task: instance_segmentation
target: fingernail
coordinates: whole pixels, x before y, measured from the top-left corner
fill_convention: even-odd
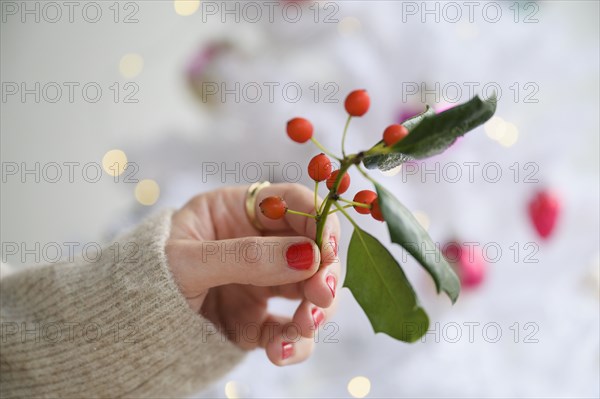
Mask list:
[[[282,360],[284,360],[292,356],[294,352],[293,344],[289,342],[282,342],[282,356],[281,354]]]
[[[321,324],[324,319],[325,315],[321,309],[315,307],[311,311],[315,329]]]
[[[333,297],[335,298],[336,280],[335,276],[330,274],[326,278],[326,283],[328,286],[330,290]]]
[[[333,247],[334,254],[337,258],[338,251],[338,247],[336,238],[334,234],[331,234],[329,237],[329,241],[332,243]]]
[[[301,243],[295,244],[289,247],[286,252],[286,259],[289,266],[290,267],[297,270],[306,270],[312,267],[314,263],[314,249],[312,244],[308,242]]]

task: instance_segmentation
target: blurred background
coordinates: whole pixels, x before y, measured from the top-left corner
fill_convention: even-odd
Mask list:
[[[29,249],[55,242],[67,252],[66,242],[103,242],[160,208],[182,206],[192,195],[226,185],[247,184],[261,180],[309,183],[304,167],[317,148],[293,143],[285,134],[285,122],[295,116],[304,116],[314,123],[318,140],[337,153],[344,121],[343,99],[350,90],[366,88],[372,99],[371,111],[351,125],[346,146],[359,151],[379,140],[384,128],[421,110],[425,102],[442,111],[477,94],[499,93],[497,117],[460,140],[442,155],[375,176],[403,201],[440,246],[452,240],[473,248],[474,257],[454,262],[466,288],[455,306],[436,294],[431,280],[415,262],[392,245],[431,318],[430,332],[419,342],[407,345],[372,331],[369,322],[347,289],[341,289],[339,312],[320,335],[314,356],[304,364],[283,368],[272,366],[261,351],[252,352],[238,368],[197,397],[596,397],[600,396],[599,291],[599,2],[591,1],[404,2],[400,1],[243,2],[186,1],[74,2],[73,9],[61,2],[2,2],[1,36],[1,219],[2,261],[16,269],[53,259],[54,253],[35,258],[20,253],[8,255],[4,243],[17,243]],[[358,222],[389,245],[386,227],[364,216]],[[352,227],[343,220],[342,262]],[[274,300],[275,310],[290,313],[294,304]],[[357,175],[352,175],[354,191],[370,187]]]

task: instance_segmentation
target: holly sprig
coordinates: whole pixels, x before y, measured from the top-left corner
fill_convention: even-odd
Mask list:
[[[465,103],[436,114],[428,105],[424,112],[399,124],[392,125],[385,129],[382,139],[367,150],[346,154],[345,142],[352,119],[366,114],[370,105],[370,98],[365,90],[356,90],[349,94],[344,104],[348,115],[342,135],[341,146],[342,157],[338,157],[315,139],[313,125],[305,118],[294,118],[288,122],[287,132],[291,139],[301,144],[310,141],[323,152],[311,160],[308,167],[309,176],[315,180],[314,193],[315,199],[314,214],[290,210],[281,197],[269,197],[260,204],[261,211],[268,217],[275,219],[283,217],[287,213],[310,217],[316,222],[316,243],[321,249],[323,231],[328,215],[339,212],[348,219],[354,229],[348,249],[347,270],[344,286],[349,289],[366,314],[376,332],[383,332],[401,341],[414,342],[427,332],[429,320],[425,311],[420,305],[416,294],[399,263],[378,239],[364,231],[348,212],[348,208],[354,208],[360,213],[369,213],[376,219],[386,223],[392,243],[398,244],[411,254],[430,275],[434,281],[438,292],[444,291],[453,303],[457,300],[460,290],[460,281],[427,232],[404,205],[379,183],[371,177],[365,169],[390,170],[409,160],[422,159],[441,153],[453,144],[456,139],[484,123],[493,116],[496,109],[496,98],[492,97],[486,100],[476,97]],[[341,196],[348,188],[350,184],[348,171],[354,166],[374,188],[374,192],[360,192],[351,200]],[[319,184],[325,180],[329,190],[323,201],[319,204],[318,195]],[[333,171],[329,156],[340,164],[338,171]]]

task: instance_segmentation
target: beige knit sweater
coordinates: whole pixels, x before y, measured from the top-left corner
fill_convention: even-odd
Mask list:
[[[178,288],[168,267],[164,249],[170,230],[172,212],[166,211],[147,220],[132,232],[118,240],[120,252],[113,245],[103,250],[100,259],[95,262],[81,258],[72,263],[62,263],[29,269],[0,280],[0,320],[1,324],[0,351],[0,397],[171,397],[189,395],[223,375],[242,359],[244,352],[218,333],[214,325],[191,310]]]

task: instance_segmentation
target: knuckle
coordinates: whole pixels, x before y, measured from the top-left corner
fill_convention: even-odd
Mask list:
[[[287,183],[285,188],[287,193],[291,195],[297,196],[299,198],[304,198],[311,199],[313,195],[313,191],[311,190],[307,187],[301,184],[297,183]]]

